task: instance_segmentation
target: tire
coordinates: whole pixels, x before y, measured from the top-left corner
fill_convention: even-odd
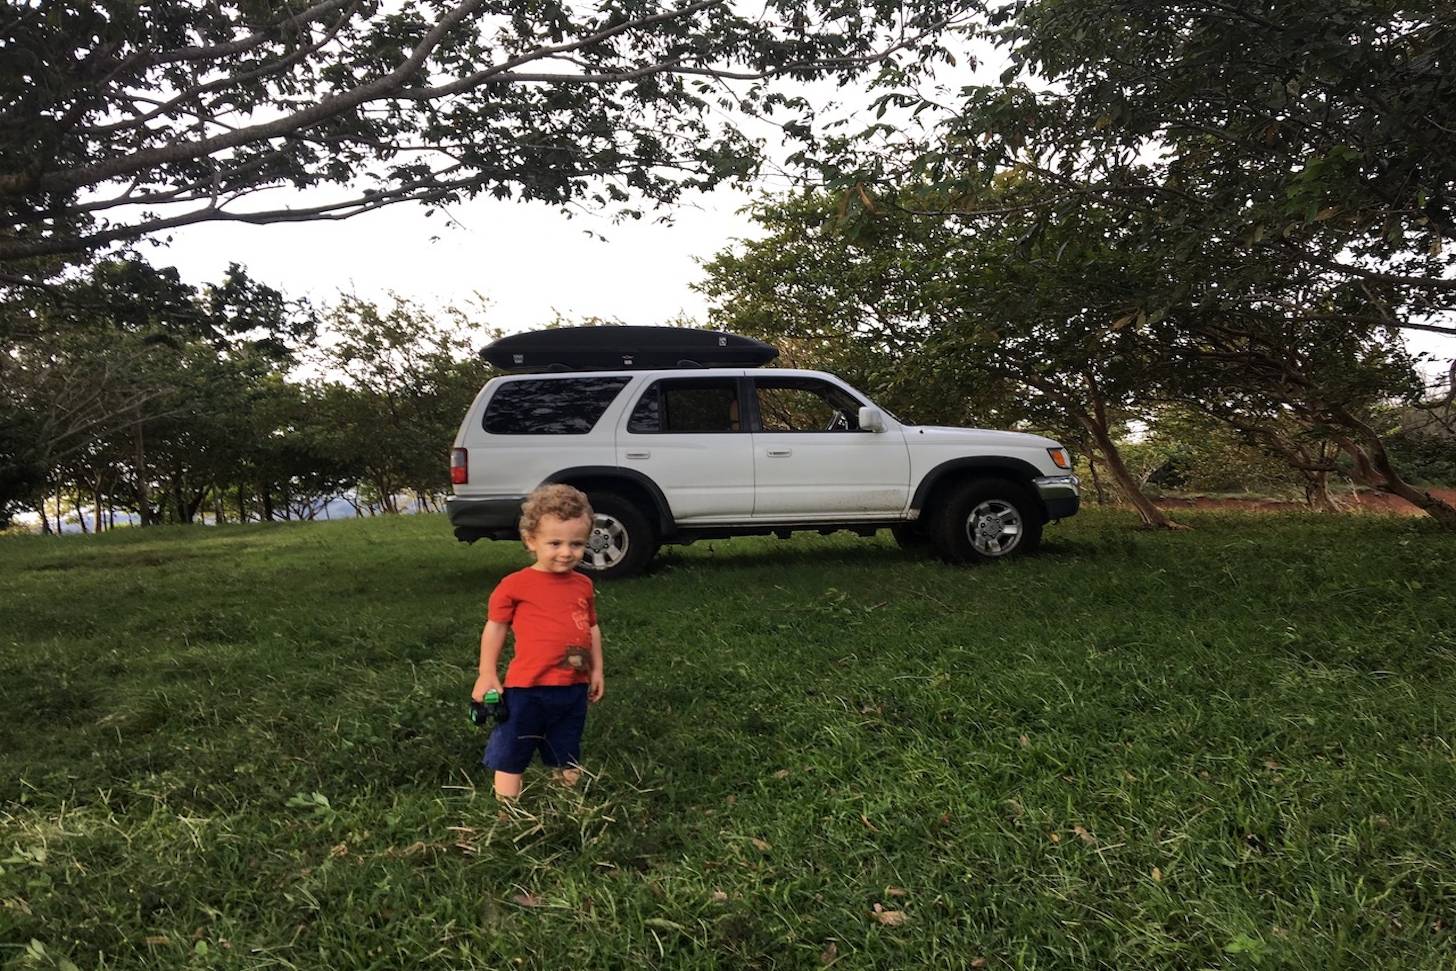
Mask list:
[[[1013,483],[998,479],[978,479],[957,484],[936,508],[931,518],[930,536],[937,552],[943,560],[952,563],[977,563],[1030,554],[1039,546],[1043,527],[1040,512],[1026,491]]]
[[[911,522],[902,522],[891,527],[892,534],[899,548],[904,551],[918,553],[925,550],[929,542],[928,538],[923,527],[923,521],[918,520]]]
[[[636,504],[616,494],[602,493],[588,496],[596,517],[588,543],[588,549],[578,569],[595,579],[608,580],[630,577],[642,572],[658,550],[659,544],[650,520]]]

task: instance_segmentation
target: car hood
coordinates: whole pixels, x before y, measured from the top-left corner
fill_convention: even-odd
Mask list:
[[[922,443],[932,445],[963,445],[968,444],[1005,449],[1042,449],[1058,447],[1059,443],[1047,437],[1028,433],[989,429],[918,425],[905,425],[901,427],[910,444]]]

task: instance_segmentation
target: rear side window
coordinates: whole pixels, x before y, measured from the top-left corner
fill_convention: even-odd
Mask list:
[[[497,435],[587,435],[631,378],[625,375],[554,379],[527,379],[505,383],[491,396],[483,422],[486,433]]]
[[[739,411],[736,380],[731,378],[708,379],[692,378],[688,379],[664,379],[653,383],[638,401],[629,420],[628,431],[632,433],[680,433],[731,432],[740,430]]]

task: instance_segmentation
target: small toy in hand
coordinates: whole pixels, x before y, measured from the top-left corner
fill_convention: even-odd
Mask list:
[[[507,720],[509,713],[507,706],[499,692],[492,690],[486,693],[483,701],[471,700],[469,717],[472,723],[478,726],[487,727]]]

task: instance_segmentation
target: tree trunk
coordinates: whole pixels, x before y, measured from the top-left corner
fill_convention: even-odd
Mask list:
[[[1151,528],[1172,529],[1185,529],[1189,528],[1168,518],[1143,491],[1140,485],[1127,469],[1121,458],[1120,453],[1105,428],[1089,416],[1079,414],[1078,418],[1091,435],[1098,451],[1102,454],[1107,470],[1119,488],[1138,513],[1145,525]]]
[[[143,430],[142,424],[139,420],[134,427],[135,485],[136,501],[140,525],[144,527],[154,524],[151,509],[146,470]]]
[[[185,524],[195,524],[208,496],[207,488],[196,489],[186,486],[179,477],[177,492],[178,515],[181,522]]]
[[[1305,492],[1307,505],[1321,512],[1337,512],[1338,508],[1329,492],[1329,473],[1324,471],[1305,472]]]
[[[1412,504],[1434,519],[1444,528],[1456,528],[1456,508],[1433,496],[1427,491],[1406,482],[1392,470],[1382,472],[1380,467],[1382,463],[1368,453],[1361,445],[1346,437],[1341,437],[1336,439],[1351,456],[1354,461],[1352,477],[1361,484],[1390,493]]]
[[[1089,474],[1092,480],[1094,491],[1100,506],[1106,503],[1106,494],[1098,469],[1099,463],[1094,460],[1089,458]]]
[[[1353,476],[1360,483],[1389,492],[1419,508],[1446,529],[1456,528],[1456,508],[1404,480],[1395,470],[1378,434],[1354,416],[1341,411],[1336,413],[1341,424],[1355,432],[1361,438],[1359,442],[1347,436],[1336,436],[1335,440],[1351,456],[1354,465]]]

